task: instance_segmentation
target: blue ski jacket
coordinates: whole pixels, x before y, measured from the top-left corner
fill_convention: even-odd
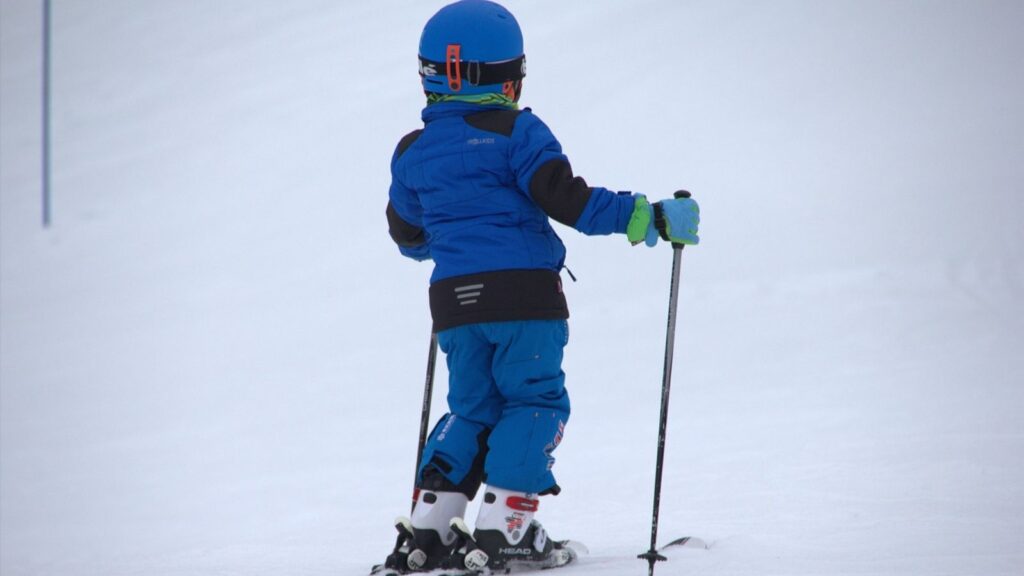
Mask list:
[[[567,317],[563,297],[558,283],[557,292],[562,304],[544,298],[534,301],[523,292],[547,292],[546,285],[555,281],[565,259],[565,247],[549,222],[550,217],[587,235],[624,233],[635,204],[634,195],[591,186],[574,174],[560,144],[546,125],[528,108],[521,111],[502,107],[445,101],[427,106],[422,113],[424,127],[405,136],[398,145],[391,160],[392,180],[386,212],[391,236],[403,255],[419,260],[433,259],[435,266],[431,279],[431,305],[436,329],[472,322]],[[476,287],[486,277],[488,289],[473,303],[451,297],[467,293],[459,287]]]

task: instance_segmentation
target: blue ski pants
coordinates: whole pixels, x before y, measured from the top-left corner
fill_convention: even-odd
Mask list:
[[[488,485],[522,492],[540,493],[557,485],[551,470],[555,460],[552,454],[560,442],[570,413],[570,402],[564,383],[565,375],[561,367],[564,347],[568,341],[568,326],[566,320],[525,320],[464,325],[438,332],[440,349],[445,352],[449,374],[448,413],[443,416],[432,431],[423,454],[420,478],[427,467],[433,466],[456,486],[480,477],[480,466]],[[464,490],[475,495],[479,481]]]

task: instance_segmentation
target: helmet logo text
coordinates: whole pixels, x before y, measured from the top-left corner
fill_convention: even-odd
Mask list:
[[[435,64],[421,61],[419,73],[423,76],[433,76],[437,75],[437,71],[435,68]]]

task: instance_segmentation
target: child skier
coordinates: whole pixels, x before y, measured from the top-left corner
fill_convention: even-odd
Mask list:
[[[419,45],[420,74],[428,103],[421,113],[424,127],[401,138],[391,161],[392,180],[386,212],[390,235],[405,257],[435,261],[428,293],[434,328],[449,369],[448,413],[440,419],[428,439],[417,478],[418,495],[412,517],[398,526],[406,533],[382,567],[402,574],[444,567],[497,570],[520,564],[547,567],[559,544],[549,540],[534,516],[541,496],[560,492],[552,472],[553,452],[561,440],[571,411],[561,364],[568,337],[568,311],[559,276],[566,250],[549,223],[549,217],[590,236],[624,232],[630,242],[654,246],[659,238],[685,244],[697,244],[698,206],[692,199],[670,199],[651,205],[643,195],[592,187],[574,175],[557,139],[529,108],[518,109],[525,69],[522,33],[513,15],[500,5],[486,0],[463,0],[444,7],[426,23]],[[461,519],[482,483],[487,482],[471,542],[452,530],[453,519]]]

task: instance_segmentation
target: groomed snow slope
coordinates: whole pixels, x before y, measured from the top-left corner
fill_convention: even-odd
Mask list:
[[[301,0],[99,0],[54,3],[54,226],[39,226],[40,13],[37,1],[2,0],[0,18],[0,574],[130,576],[233,574],[360,576],[392,546],[391,518],[407,512],[429,328],[425,289],[430,266],[399,258],[384,223],[389,157],[399,137],[418,126],[421,101],[414,60],[420,27],[442,2]],[[509,1],[525,31],[530,65],[523,101],[553,128],[578,172],[594,184],[664,196],[684,186],[702,203],[702,245],[685,251],[661,527],[662,541],[689,533],[713,543],[710,551],[676,550],[657,573],[742,576],[842,574],[999,575],[1024,574],[1024,225],[1023,3],[977,1],[563,2]],[[647,548],[671,250],[630,247],[622,237],[588,238],[559,226],[578,283],[567,282],[572,334],[565,365],[574,411],[555,469],[565,493],[543,501],[540,516],[553,536],[584,540],[593,552],[564,576],[644,574],[647,566],[633,557]],[[442,412],[446,373],[440,366],[433,417]]]

